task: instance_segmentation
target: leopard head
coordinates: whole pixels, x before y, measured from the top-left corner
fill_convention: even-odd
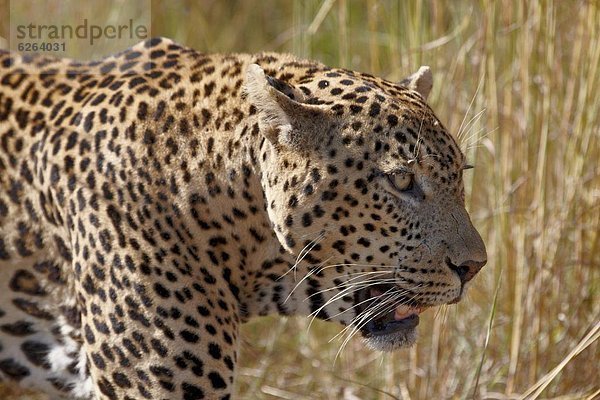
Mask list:
[[[305,272],[304,278],[308,283],[298,297],[311,300],[310,312],[321,318],[340,322],[348,326],[348,332],[361,332],[370,346],[383,351],[414,344],[420,313],[427,308],[457,302],[462,298],[469,283],[486,262],[486,249],[465,208],[463,171],[469,167],[458,145],[425,102],[431,88],[432,76],[427,66],[398,84],[361,74],[325,68],[302,78],[294,85],[266,75],[258,65],[248,67],[246,83],[247,98],[258,110],[262,132],[268,143],[261,156],[262,182],[269,218],[281,246],[297,259],[296,268]]]

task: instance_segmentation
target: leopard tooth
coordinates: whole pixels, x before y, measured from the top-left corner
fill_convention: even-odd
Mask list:
[[[394,315],[395,319],[400,319],[404,318],[409,315],[409,313],[413,310],[412,307],[403,305],[396,307],[395,313]]]

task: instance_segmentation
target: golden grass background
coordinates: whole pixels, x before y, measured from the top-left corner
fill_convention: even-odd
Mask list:
[[[534,399],[591,399],[600,397],[600,100],[600,2],[593,0],[552,1],[482,0],[475,1],[279,0],[245,1],[204,0],[152,2],[152,32],[206,52],[253,52],[273,50],[319,60],[330,65],[359,70],[397,80],[426,64],[434,71],[434,88],[429,102],[445,125],[454,133],[461,131],[463,148],[476,168],[467,175],[467,206],[487,245],[490,260],[461,304],[423,314],[420,340],[414,348],[385,355],[365,349],[359,339],[352,342],[336,361],[339,342],[328,342],[341,327],[316,321],[309,329],[307,318],[262,318],[244,326],[237,386],[239,399]],[[7,0],[0,0],[0,36],[7,37]],[[22,393],[0,388],[0,398],[22,399]],[[119,1],[88,4],[98,8],[119,7]],[[78,3],[65,2],[61,13],[69,13]],[[30,12],[49,12],[40,8]]]

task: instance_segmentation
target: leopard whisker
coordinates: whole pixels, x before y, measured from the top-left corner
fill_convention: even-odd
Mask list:
[[[308,315],[312,316],[311,321],[309,325],[309,329],[313,321],[319,313],[329,305],[334,302],[341,298],[354,292],[365,288],[379,284],[383,281],[378,280],[366,285],[358,285],[350,286],[337,293],[329,299],[322,305],[318,309],[314,311]],[[350,309],[370,300],[371,299],[367,299],[355,305],[348,309]],[[388,281],[393,282],[390,278]]]
[[[357,290],[366,288],[367,287],[379,284],[378,282],[371,284],[363,286],[365,287],[359,288],[349,287],[338,293],[331,298],[325,303],[321,307],[310,314],[312,317],[308,327],[309,330],[312,325],[313,321],[320,312],[322,310],[328,305],[342,297]],[[372,300],[373,299],[366,299],[333,316],[328,317],[329,320],[335,316],[338,316],[363,304]],[[389,292],[391,290],[396,290],[399,294],[403,294],[393,288],[389,288],[385,293]]]
[[[462,121],[459,127],[457,135],[457,138],[460,142],[463,132],[463,127],[467,117],[482,86],[484,81],[484,77],[483,74],[480,78],[478,85],[466,111]]]
[[[482,145],[480,142],[491,134],[499,129],[499,127],[496,127],[488,132],[482,136],[477,138],[477,140],[472,143],[468,145],[465,151],[469,151],[469,150],[481,147]],[[477,132],[480,132],[486,128],[482,128],[482,129]]]
[[[489,131],[483,135],[479,134],[487,129],[483,127],[479,129],[474,131],[465,139],[465,144],[466,146],[465,151],[469,150],[471,148],[476,145],[478,145],[481,141],[482,140],[487,137],[494,132],[500,128],[497,127]],[[474,140],[472,139],[475,138]]]
[[[311,269],[310,269],[308,273],[299,281],[296,284],[292,289],[284,301],[285,304],[288,300],[289,300],[292,295],[300,286],[304,281],[314,274],[319,272],[320,270],[321,272],[322,267],[315,267]],[[326,262],[327,260],[323,261]]]
[[[422,113],[420,124],[417,136],[417,140],[415,146],[415,152],[414,157],[413,159],[417,161],[419,160],[420,146],[422,142],[422,129],[425,116],[425,113]]]
[[[404,289],[390,288],[380,296],[379,304],[387,304],[392,308],[381,310],[375,307],[369,308],[362,311],[353,318],[352,323],[347,326],[338,333],[332,340],[342,334],[346,331],[352,326],[356,326],[358,322],[358,330],[365,324],[361,324],[365,317],[371,315],[368,313],[377,313],[375,317],[386,313],[390,311],[399,305],[403,304],[403,302],[390,302],[390,298],[397,298],[403,296],[407,293],[412,293],[409,289]],[[357,306],[363,302],[361,302],[348,309],[349,310]],[[421,285],[418,285],[413,288],[414,289],[418,288]],[[373,299],[368,299],[364,301],[370,301]],[[381,298],[386,295],[388,297]],[[368,323],[369,319],[364,323]]]
[[[281,279],[286,276],[289,272],[294,271],[295,274],[298,264],[304,260],[304,259],[310,252],[325,236],[325,231],[321,231],[316,238],[312,240],[305,246],[303,248],[298,255],[294,264],[291,268],[277,279]],[[294,282],[296,279],[296,275],[294,275]]]
[[[340,285],[333,287],[320,290],[312,294],[305,299],[305,301],[311,298],[316,295],[328,292],[330,291],[339,290],[339,288],[345,288],[344,290],[351,288],[362,289],[362,288],[381,283],[394,282],[396,279],[377,279],[379,278],[368,279],[364,281],[354,282],[349,281],[354,280],[361,278],[363,276],[357,276],[347,281]]]
[[[354,267],[362,267],[383,268],[396,268],[399,266],[397,265],[391,265],[371,264],[349,263],[338,263],[329,265],[323,267],[323,270],[335,267],[343,266]]]
[[[486,111],[486,108],[483,108],[483,109],[473,116],[466,124],[463,131],[462,130],[460,134],[461,136],[457,138],[460,140],[461,144],[468,140],[472,135],[465,137],[465,135],[469,133],[473,128],[475,125],[481,118]]]
[[[350,341],[360,330],[364,326],[370,321],[390,311],[396,307],[393,307],[389,306],[381,310],[370,310],[363,315],[357,323],[353,323],[353,328],[347,334],[336,355],[335,359],[336,361],[341,353],[345,348]],[[397,299],[402,294],[396,293],[392,293],[381,301],[387,303],[391,300]],[[392,304],[394,303],[392,300]]]
[[[330,316],[330,318],[333,318],[343,314],[348,311],[350,311],[359,305],[364,304],[362,303],[370,301],[373,299],[366,299],[366,300],[354,305],[351,307],[337,313],[337,314]],[[386,310],[382,313],[384,314],[390,311],[396,307],[397,307],[398,304],[394,303],[394,305],[390,310]],[[403,293],[394,293],[400,296]],[[384,300],[385,302],[390,301],[388,300]]]
[[[349,295],[359,290],[365,289],[371,286],[374,286],[380,284],[379,282],[375,282],[363,285],[350,286],[337,293],[329,299],[322,305],[316,310],[309,315],[315,316],[322,310],[334,302],[347,295]],[[356,304],[348,309],[351,309],[363,303],[364,302],[359,302],[361,303]],[[368,301],[368,299],[364,301]]]
[[[341,335],[348,330],[350,326],[355,326],[358,330],[372,319],[382,314],[384,314],[403,304],[409,303],[413,300],[417,299],[422,296],[416,292],[409,300],[398,302],[394,301],[390,302],[390,297],[381,300],[380,304],[388,304],[388,306],[382,310],[376,308],[364,310],[353,319],[351,324],[342,329],[332,340]],[[399,296],[404,296],[405,293],[411,293],[409,290],[403,289],[392,288],[380,296],[380,297],[393,290],[391,294],[396,298]],[[412,288],[412,290],[422,287],[424,285],[420,284]],[[374,316],[370,315],[374,312],[378,313]],[[366,316],[371,316],[371,318],[365,320]],[[365,315],[365,311],[371,312],[371,314],[367,312]]]
[[[310,269],[307,273],[294,287],[290,292],[284,301],[284,303],[288,301],[291,296],[300,286],[304,281],[314,274],[322,271],[328,268],[340,266],[351,265],[356,266],[356,265],[360,266],[363,265],[370,266],[374,266],[388,268],[396,268],[399,266],[381,266],[373,264],[374,265],[366,264],[331,264],[333,265],[328,265],[324,267],[317,267]],[[364,271],[367,272],[377,272],[375,271]],[[389,271],[385,271],[385,273],[389,273]],[[328,260],[326,260],[322,263],[324,263]],[[289,271],[285,273],[287,274],[289,272]]]

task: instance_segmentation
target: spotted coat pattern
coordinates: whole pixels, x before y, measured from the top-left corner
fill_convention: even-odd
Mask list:
[[[272,313],[310,315],[348,325],[356,324],[360,290],[375,281],[356,278],[376,276],[375,283],[390,283],[405,295],[394,300],[425,308],[460,300],[466,283],[485,262],[485,249],[464,208],[462,176],[466,162],[459,148],[425,102],[427,91],[409,81],[397,83],[280,54],[205,55],[163,39],[152,39],[102,61],[83,63],[0,51],[0,378],[47,391],[55,397],[90,399],[228,399],[232,392],[240,325],[250,317]],[[409,337],[371,337],[372,347],[388,350],[413,343]]]

